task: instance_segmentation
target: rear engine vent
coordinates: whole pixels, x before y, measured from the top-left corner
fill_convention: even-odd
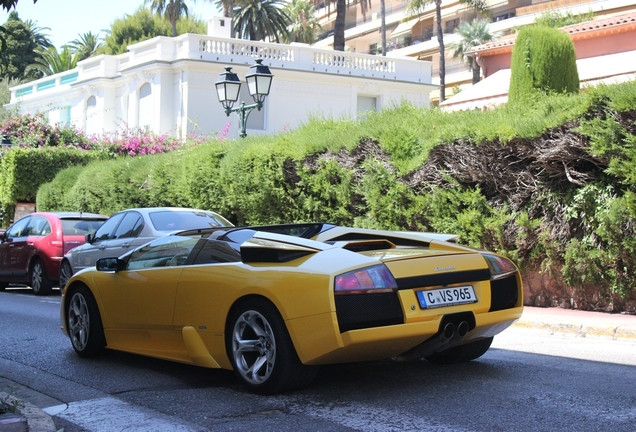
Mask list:
[[[354,233],[349,233],[330,239],[331,242],[344,241],[369,240],[386,240],[398,246],[428,247],[430,246],[430,243],[424,240],[420,241],[419,240],[407,239],[396,237],[381,235],[370,234]]]
[[[475,270],[454,272],[399,278],[396,279],[398,289],[408,289],[425,287],[442,286],[455,284],[490,280],[491,274],[489,269],[483,269],[481,270]]]
[[[376,250],[391,249],[393,245],[389,242],[385,241],[367,241],[363,242],[352,242],[345,245],[343,249],[349,250],[353,252],[360,252]]]
[[[506,278],[491,281],[491,303],[490,312],[513,308],[518,303],[518,288],[516,274],[514,274]]]
[[[396,292],[385,293],[357,294],[335,296],[336,310],[339,327],[341,333],[351,330],[385,326],[405,323],[401,305]]]

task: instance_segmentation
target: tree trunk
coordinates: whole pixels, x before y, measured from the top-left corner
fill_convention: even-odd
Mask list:
[[[473,70],[472,68],[473,75],[472,80],[472,84],[477,84],[480,80],[481,69],[479,65],[476,60],[473,60]]]
[[[177,19],[177,9],[174,0],[171,0],[170,3],[171,7],[170,14],[170,19],[172,31],[172,37],[176,37],[177,35],[176,21]]]
[[[386,22],[385,17],[386,11],[385,4],[385,0],[381,0],[381,27],[382,49],[382,56],[386,56],[387,49],[386,48]]]
[[[440,57],[439,62],[440,94],[439,102],[442,103],[445,99],[445,53],[443,37],[443,30],[441,18],[441,6],[442,0],[435,0],[436,10],[437,32],[437,36],[439,47]]]
[[[339,51],[344,51],[345,45],[345,38],[344,34],[345,28],[346,4],[346,0],[337,0],[336,11],[336,18],[334,28],[334,50]]]

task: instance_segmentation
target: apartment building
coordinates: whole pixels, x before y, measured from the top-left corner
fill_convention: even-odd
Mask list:
[[[433,84],[439,84],[439,58],[440,54],[435,17],[435,5],[433,1],[429,2],[422,13],[416,16],[408,15],[408,0],[385,0],[385,20],[387,47],[387,57],[410,57],[433,62]],[[506,35],[514,32],[516,28],[533,23],[538,16],[550,11],[554,11],[564,14],[585,14],[591,12],[598,16],[608,16],[636,9],[636,0],[486,0],[487,11],[492,21],[490,29],[493,34]],[[345,21],[345,50],[351,52],[381,55],[381,27],[380,2],[376,0],[364,8],[360,0],[348,0],[347,5],[347,13]],[[441,16],[445,47],[451,42],[457,42],[460,38],[454,32],[461,22],[470,21],[478,17],[478,13],[469,6],[457,0],[442,0]],[[472,83],[472,73],[461,60],[450,57],[447,49],[445,82],[447,99],[456,89],[468,86]],[[316,12],[324,31],[315,47],[327,48],[333,45],[333,30],[336,14],[335,2],[325,2],[314,0]],[[439,93],[434,92],[430,94],[432,103],[437,104],[439,100]]]

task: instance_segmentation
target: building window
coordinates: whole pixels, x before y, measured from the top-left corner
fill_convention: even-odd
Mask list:
[[[151,85],[149,83],[145,83],[140,87],[139,92],[139,105],[138,122],[138,126],[143,129],[151,130],[152,126],[152,122],[154,111],[154,107],[153,102]]]
[[[85,125],[84,129],[86,134],[94,134],[98,132],[97,127],[98,123],[97,114],[97,105],[95,96],[91,96],[86,100],[85,119]]]
[[[377,98],[372,96],[360,96],[360,94],[357,98],[357,118],[362,119],[366,118],[367,114],[370,112],[377,112]]]
[[[59,111],[59,121],[62,126],[68,126],[70,125],[71,115],[71,109],[70,105],[65,107],[61,107]]]
[[[446,21],[445,26],[445,33],[453,33],[456,28],[458,28],[460,22],[459,17],[455,19]]]

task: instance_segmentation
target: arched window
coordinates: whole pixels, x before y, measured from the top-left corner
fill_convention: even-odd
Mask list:
[[[145,129],[151,129],[154,110],[151,85],[148,83],[144,83],[139,90],[139,107],[138,124],[140,128]]]
[[[98,123],[97,114],[97,102],[95,96],[91,96],[86,100],[85,119],[85,133],[90,134],[94,134],[98,132],[97,127]]]

